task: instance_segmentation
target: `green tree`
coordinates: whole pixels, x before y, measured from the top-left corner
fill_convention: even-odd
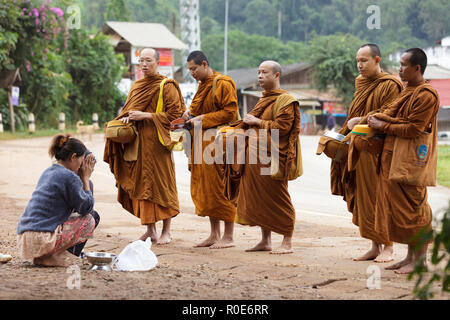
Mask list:
[[[317,36],[309,42],[308,56],[313,72],[313,80],[316,87],[320,90],[325,90],[331,85],[336,88],[338,96],[342,96],[347,107],[353,99],[355,78],[359,75],[355,59],[356,52],[363,43],[359,38],[349,35],[338,34],[331,36]]]
[[[447,14],[450,9],[450,4],[449,0],[425,0],[420,2],[419,7],[419,17],[423,22],[423,29],[428,36],[430,40],[439,40],[444,37],[449,35],[450,29],[450,20]]]
[[[71,76],[73,85],[70,91],[68,104],[71,110],[70,117],[73,122],[80,120],[90,123],[92,117],[92,113],[99,113],[99,122],[108,121],[114,117],[121,106],[121,102],[124,98],[117,86],[125,70],[123,56],[115,54],[113,48],[109,43],[107,36],[100,33],[93,35],[84,30],[73,30],[70,35],[68,46],[68,51],[66,55],[67,61],[67,71]]]
[[[20,12],[19,7],[15,6],[11,3],[6,0],[0,0],[0,70],[11,70],[15,69],[15,65],[12,57],[12,53],[16,48],[19,36],[18,30],[20,27],[19,21],[20,17]]]
[[[94,0],[96,1],[88,0],[76,0],[76,3],[80,6],[81,12],[81,22],[82,28],[86,28],[89,29],[93,28],[100,29],[103,27],[105,20],[105,14],[107,5],[110,0]]]
[[[213,34],[217,34],[223,31],[223,28],[219,25],[217,21],[210,17],[203,17],[205,18],[201,18],[200,26],[201,32],[201,38],[205,37],[205,36]]]
[[[66,110],[68,92],[70,85],[70,75],[65,72],[62,59],[57,51],[64,50],[64,41],[58,42],[65,37],[64,27],[63,10],[57,6],[64,6],[67,1],[55,1],[51,5],[40,1],[13,2],[1,0],[0,16],[8,13],[8,19],[2,20],[1,27],[4,31],[4,34],[16,39],[15,43],[9,40],[9,51],[6,59],[2,58],[1,69],[20,69],[22,80],[20,88],[20,106],[14,109],[22,114],[19,118],[27,117],[28,112],[33,112],[37,119],[37,123],[45,123],[61,110]],[[8,102],[0,96],[0,104],[4,106]],[[7,126],[9,126],[9,116],[4,115],[4,119],[8,119]],[[63,47],[58,47],[60,42]],[[17,120],[18,114],[15,114]]]
[[[275,60],[283,64],[302,62],[306,60],[305,44],[301,43],[284,43],[280,40],[274,37],[270,37],[258,35],[250,35],[238,30],[231,30],[228,34],[228,43],[229,49],[228,64],[230,69],[245,68],[256,68],[263,60]],[[202,49],[207,56],[212,67],[216,70],[223,71],[223,56],[224,34],[214,34],[206,36],[202,41]]]
[[[446,293],[450,292],[450,203],[444,214],[441,221],[437,221],[436,226],[433,230],[419,233],[418,238],[420,239],[418,247],[425,243],[433,241],[431,261],[432,270],[428,270],[424,263],[424,258],[420,261],[417,264],[414,271],[407,277],[410,281],[417,275],[417,279],[413,291],[416,297],[422,300],[433,298],[436,292],[436,286],[439,282],[442,286],[441,292]]]
[[[244,13],[247,17],[247,18],[244,24],[245,29],[248,33],[253,34],[257,34],[267,36],[277,36],[277,20],[278,14],[276,8],[267,0],[252,0],[245,6]]]
[[[128,8],[125,4],[124,0],[109,0],[107,4],[105,16],[105,20],[108,21],[130,21],[130,12]]]
[[[177,2],[175,6],[174,1],[162,0],[127,0],[127,6],[129,7],[131,14],[131,21],[142,22],[160,23],[165,25],[171,31],[176,34],[179,29],[179,7]]]

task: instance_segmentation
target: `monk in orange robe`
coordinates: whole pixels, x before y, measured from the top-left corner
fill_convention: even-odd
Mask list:
[[[194,247],[208,247],[212,249],[226,248],[234,246],[233,234],[236,209],[232,202],[225,198],[223,178],[224,174],[222,165],[217,163],[209,163],[202,158],[205,150],[214,140],[214,135],[210,141],[201,141],[205,131],[225,125],[236,119],[238,111],[237,93],[235,84],[230,77],[219,74],[210,67],[206,56],[200,51],[192,51],[187,59],[187,65],[191,74],[199,83],[198,90],[192,101],[189,109],[183,116],[193,127],[201,125],[201,136],[193,136],[193,150],[194,156],[190,158],[191,182],[191,196],[196,208],[196,214],[203,217],[209,216],[211,231],[208,238]],[[196,161],[195,151],[198,146],[201,152],[200,161]],[[224,232],[221,238],[220,221],[224,221]],[[212,93],[215,82],[215,89]]]
[[[331,166],[331,184],[332,194],[343,195],[349,211],[353,214],[352,222],[359,227],[361,237],[372,240],[371,249],[363,255],[353,259],[357,261],[373,260],[377,262],[385,262],[393,260],[393,244],[388,238],[388,234],[380,234],[374,229],[375,197],[377,186],[377,155],[363,149],[359,153],[359,159],[350,169],[347,161],[338,162],[333,160]],[[360,73],[355,82],[356,91],[348,112],[348,118],[339,132],[346,136],[357,123],[367,123],[367,117],[376,112],[394,100],[401,92],[402,84],[397,78],[382,71],[380,66],[381,54],[377,44],[366,44],[359,49],[356,56],[357,65]]]
[[[262,238],[260,242],[246,251],[269,251],[273,254],[283,254],[292,253],[292,238],[295,222],[295,211],[288,190],[288,178],[279,180],[272,178],[270,171],[262,173],[262,169],[270,169],[273,161],[272,151],[278,151],[279,170],[284,173],[289,172],[296,155],[296,145],[299,139],[300,127],[300,111],[298,101],[280,88],[281,67],[276,61],[265,61],[258,67],[258,83],[264,89],[262,97],[255,106],[234,129],[239,133],[239,129],[245,130],[248,137],[245,162],[242,171],[237,198],[237,213],[236,222],[244,225],[257,226],[261,228]],[[271,232],[275,232],[283,235],[283,241],[279,247],[272,250]],[[271,137],[278,129],[278,145],[273,149],[271,143]],[[260,155],[266,155],[271,163],[262,163]],[[260,139],[266,139],[266,147],[261,143]],[[282,95],[288,99],[276,100]],[[251,159],[252,157],[257,159],[256,164]]]
[[[138,132],[138,141],[137,160],[133,161],[125,160],[124,155],[129,144],[124,145],[107,139],[104,154],[104,161],[109,163],[111,171],[115,177],[118,190],[118,200],[125,209],[140,219],[142,225],[147,225],[147,231],[139,239],[144,240],[149,237],[158,244],[167,244],[171,241],[170,228],[171,218],[179,214],[179,204],[176,184],[174,164],[171,151],[169,149],[171,142],[169,130],[171,121],[181,117],[186,108],[183,97],[177,83],[173,80],[167,79],[163,89],[163,97],[164,107],[163,112],[156,113],[161,81],[166,78],[156,71],[159,64],[159,53],[153,49],[143,49],[140,56],[140,66],[144,74],[143,78],[138,80],[133,83],[125,104],[120,114],[116,119],[120,119],[125,123],[134,122]],[[158,237],[155,222],[163,220],[163,229],[160,237]],[[161,136],[161,142],[158,135],[158,131]]]
[[[394,153],[394,148],[396,137],[408,139],[414,139],[418,137],[424,132],[430,132],[433,139],[432,143],[437,144],[437,122],[436,118],[439,108],[439,99],[436,90],[424,80],[423,76],[427,63],[426,54],[420,48],[413,48],[405,51],[401,57],[399,73],[401,79],[408,84],[396,101],[381,113],[377,113],[369,117],[368,122],[370,127],[385,132],[386,136],[381,157],[381,166],[376,201],[375,226],[381,233],[388,233],[391,241],[408,244],[408,252],[406,258],[400,262],[386,268],[401,274],[412,272],[417,262],[426,257],[428,243],[422,244],[418,250],[414,249],[419,242],[414,237],[421,230],[431,230],[432,212],[427,200],[427,193],[426,186],[400,183],[389,180]],[[430,170],[436,170],[435,166]]]

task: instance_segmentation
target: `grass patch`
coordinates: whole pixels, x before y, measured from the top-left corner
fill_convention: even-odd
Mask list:
[[[36,132],[32,134],[27,131],[16,131],[13,135],[11,132],[7,131],[0,133],[0,140],[5,140],[24,139],[29,138],[44,137],[53,136],[59,133],[61,133],[61,131],[57,129],[40,129],[35,131]],[[64,133],[70,133],[75,136],[76,130],[77,129],[69,129],[64,131]]]
[[[439,184],[443,186],[450,187],[450,145],[439,145],[438,150],[437,173],[437,179]]]

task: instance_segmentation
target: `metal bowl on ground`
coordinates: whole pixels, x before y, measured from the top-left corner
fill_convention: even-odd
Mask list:
[[[103,252],[86,252],[85,254],[84,252],[84,257],[92,264],[91,268],[88,270],[95,270],[112,271],[112,269],[111,265],[115,258],[116,258],[116,254]]]

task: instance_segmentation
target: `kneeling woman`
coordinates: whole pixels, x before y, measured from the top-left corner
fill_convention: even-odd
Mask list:
[[[67,249],[92,237],[95,226],[95,220],[90,213],[93,209],[94,201],[89,179],[94,169],[95,159],[92,154],[85,156],[87,149],[81,141],[68,135],[61,134],[54,137],[49,148],[49,155],[56,158],[57,162],[44,171],[39,180],[36,188],[19,222],[17,230],[19,251],[24,259],[32,260],[34,265],[55,266],[66,266]],[[80,215],[71,215],[76,212]]]

